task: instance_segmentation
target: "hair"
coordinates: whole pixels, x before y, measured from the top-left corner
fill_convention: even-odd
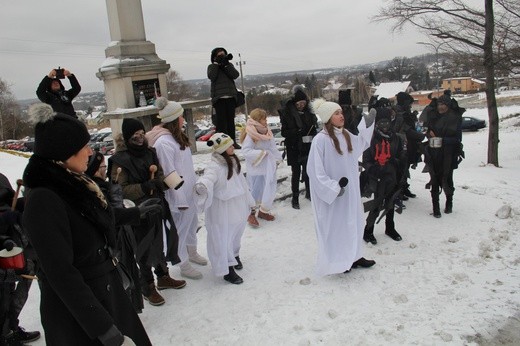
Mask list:
[[[227,180],[230,180],[233,175],[233,164],[232,159],[234,159],[237,166],[237,174],[240,174],[241,170],[241,166],[240,161],[236,154],[230,155],[229,155],[226,151],[221,154],[225,160],[227,164],[228,167],[228,171]]]
[[[250,112],[249,117],[253,120],[257,121],[258,123],[260,120],[267,119],[268,114],[266,110],[259,108],[255,108]],[[246,127],[243,127],[240,134],[240,138],[239,139],[241,143],[243,142],[246,136]]]
[[[190,143],[189,138],[182,130],[179,125],[179,118],[165,124],[164,125],[163,127],[169,131],[177,142],[179,143],[181,151],[182,149],[183,151],[186,147],[190,147]]]
[[[334,132],[334,126],[330,120],[325,124],[325,128],[328,134],[331,138],[333,142],[335,148],[340,155],[344,155],[340,148],[339,141]],[[347,130],[343,129],[342,128],[342,132],[344,136],[347,143],[348,151],[348,152],[352,152],[352,145],[350,136]]]

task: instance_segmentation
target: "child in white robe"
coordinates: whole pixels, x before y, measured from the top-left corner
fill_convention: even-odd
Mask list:
[[[247,180],[256,203],[256,207],[252,209],[247,221],[251,226],[258,227],[259,225],[255,215],[258,207],[258,218],[273,222],[275,218],[270,212],[275,198],[277,183],[276,171],[278,162],[282,162],[282,156],[276,145],[272,132],[267,125],[267,113],[264,109],[257,108],[251,112],[245,128],[240,135],[240,139],[242,146],[242,153],[246,161]]]
[[[239,256],[241,241],[250,209],[254,204],[247,182],[241,170],[240,161],[234,153],[233,140],[227,135],[223,133],[215,133],[207,143],[213,150],[211,161],[205,169],[204,174],[197,182],[194,189],[199,210],[205,212],[205,224],[207,231],[207,244],[208,256],[214,273],[218,276],[223,276],[226,281],[235,284],[240,284],[244,281],[234,270],[243,268],[242,263]]]
[[[317,274],[321,276],[331,274],[347,272],[356,267],[369,267],[375,264],[375,261],[365,259],[362,255],[364,222],[359,183],[358,160],[365,149],[369,148],[374,127],[373,125],[375,114],[366,115],[358,126],[359,134],[356,136],[344,129],[344,119],[341,108],[338,104],[320,99],[313,103],[313,110],[321,119],[324,126],[323,130],[316,135],[312,142],[307,165],[307,172],[310,179],[311,197],[318,243]]]

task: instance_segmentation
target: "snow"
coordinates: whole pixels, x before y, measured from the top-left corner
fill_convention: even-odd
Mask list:
[[[499,159],[500,168],[486,164],[488,129],[462,133],[466,158],[455,172],[454,213],[437,219],[432,217],[429,191],[424,189],[429,175],[421,173],[423,165],[412,171],[411,188],[418,196],[406,202],[406,211],[395,217],[396,227],[404,239],[396,243],[384,234],[384,222],[376,225],[375,234],[379,244],[365,246],[365,257],[376,261],[377,265],[368,269],[353,269],[350,273],[319,277],[315,276],[316,242],[311,204],[305,198],[300,198],[301,210],[291,209],[290,199],[276,202],[273,209],[277,218],[273,223],[260,220],[261,226],[257,229],[247,228],[242,241],[241,258],[245,268],[238,273],[245,279],[242,285],[234,286],[211,274],[210,266],[198,267],[204,274],[203,280],[189,280],[185,289],[160,291],[166,300],[166,305],[154,307],[145,302],[145,309],[140,316],[154,345],[283,345],[435,345],[520,344],[520,253],[519,249],[520,191],[520,161],[519,120],[520,106],[501,107]],[[38,286],[34,285],[21,316],[21,325],[28,330],[43,330],[40,323]],[[0,168],[13,184],[21,177],[27,158],[0,152]],[[206,150],[194,157],[196,169],[202,169],[210,158]],[[199,233],[199,253],[206,255],[206,231],[204,226]],[[468,109],[468,115],[486,119],[486,109]],[[279,184],[279,198],[291,190],[287,180]],[[290,168],[283,162],[279,168],[279,177],[290,175]],[[180,278],[178,266],[169,271],[175,278]],[[31,345],[40,346],[46,343],[41,339]]]
[[[379,95],[379,98],[386,98],[390,99],[395,98],[395,95],[400,92],[406,92],[409,87],[410,83],[409,81],[406,81],[402,82],[390,82],[380,83],[373,95]]]

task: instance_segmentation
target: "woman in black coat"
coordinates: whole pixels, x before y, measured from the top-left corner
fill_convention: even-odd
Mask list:
[[[315,114],[310,111],[309,104],[309,100],[302,87],[298,86],[293,89],[293,94],[292,98],[288,100],[283,111],[280,111],[281,125],[281,134],[285,139],[285,143],[287,155],[287,164],[291,166],[292,174],[291,180],[292,198],[292,207],[299,210],[299,193],[300,175],[305,184],[306,190],[305,198],[310,199],[309,180],[306,171],[307,161],[312,139],[317,133],[317,119]]]
[[[121,278],[115,265],[117,261],[111,254],[115,241],[114,217],[111,208],[97,185],[83,173],[87,169],[88,157],[93,152],[88,145],[90,137],[84,124],[68,115],[53,112],[50,106],[42,104],[32,105],[29,112],[35,124],[35,145],[34,154],[30,159],[23,176],[24,184],[28,190],[23,218],[23,223],[40,262],[39,281],[41,292],[41,317],[47,345],[152,345],[123,287]]]

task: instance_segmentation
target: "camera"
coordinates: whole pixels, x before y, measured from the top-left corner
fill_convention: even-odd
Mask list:
[[[59,79],[64,79],[65,77],[64,73],[64,69],[63,69],[59,67],[56,70],[55,68],[56,74],[56,78]]]

